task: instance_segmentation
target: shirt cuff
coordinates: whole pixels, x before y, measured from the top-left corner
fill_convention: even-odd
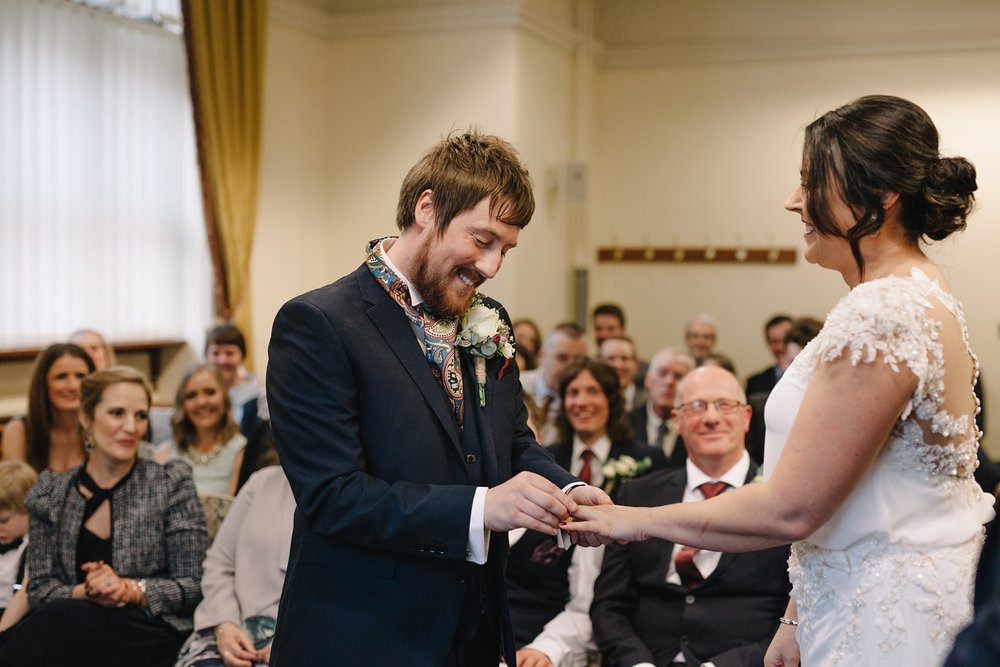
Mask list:
[[[489,546],[490,532],[485,529],[485,500],[488,487],[477,487],[474,497],[470,517],[468,546],[466,560],[481,565],[486,563]]]

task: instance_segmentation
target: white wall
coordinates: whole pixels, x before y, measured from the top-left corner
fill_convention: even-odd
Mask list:
[[[923,105],[940,126],[944,152],[968,156],[980,170],[979,208],[966,233],[931,250],[951,276],[954,291],[965,301],[972,342],[984,365],[990,433],[1000,441],[1000,365],[996,305],[991,292],[999,273],[990,251],[998,247],[997,205],[1000,189],[1000,139],[994,119],[1000,117],[1000,50],[854,58],[826,58],[706,65],[593,68],[593,97],[579,98],[590,82],[577,71],[573,48],[509,26],[447,29],[429,21],[419,30],[373,31],[351,36],[294,29],[272,22],[269,41],[260,217],[253,261],[254,351],[258,371],[263,369],[271,320],[284,299],[348,273],[362,261],[365,241],[394,231],[394,206],[400,181],[421,152],[450,130],[473,125],[508,138],[520,149],[536,181],[537,213],[498,277],[484,288],[518,316],[532,316],[545,327],[572,316],[571,271],[577,264],[591,270],[590,301],[617,300],[625,306],[641,352],[647,356],[664,344],[680,344],[683,322],[696,311],[709,311],[721,321],[720,349],[733,356],[741,373],[751,373],[769,362],[759,327],[775,311],[823,316],[846,290],[838,275],[810,266],[640,266],[596,264],[596,247],[619,244],[732,244],[801,246],[801,222],[780,207],[797,180],[803,126],[824,111],[863,94],[882,92],[906,96]],[[559,169],[582,154],[592,170],[586,203],[568,204],[559,188]],[[577,20],[565,2],[542,23]]]
[[[653,243],[779,245],[801,248],[802,225],[797,217],[782,210],[782,202],[797,182],[803,127],[819,114],[863,94],[884,93],[905,96],[924,106],[939,126],[944,153],[964,155],[978,165],[979,206],[966,232],[931,249],[950,275],[954,292],[965,302],[972,343],[983,363],[990,433],[1000,429],[1000,350],[997,343],[997,308],[993,290],[1000,280],[1000,269],[991,254],[1000,244],[997,210],[1000,193],[1000,138],[995,119],[1000,117],[1000,51],[900,56],[605,71],[598,76],[592,233],[597,245]],[[684,320],[705,310],[721,321],[720,350],[733,356],[741,373],[753,372],[769,363],[759,327],[776,310],[822,317],[846,290],[839,276],[800,261],[795,266],[597,265],[594,270],[594,299],[620,300],[632,318],[629,328],[647,355],[663,344],[680,344]]]

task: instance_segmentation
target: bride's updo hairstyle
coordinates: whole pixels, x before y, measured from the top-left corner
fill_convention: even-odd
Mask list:
[[[809,218],[820,234],[847,238],[862,276],[865,266],[858,244],[862,237],[875,234],[882,228],[885,216],[883,193],[898,192],[902,223],[909,239],[916,244],[920,239],[937,241],[965,228],[966,218],[973,208],[976,174],[973,164],[962,157],[941,157],[938,150],[939,140],[936,127],[922,108],[901,97],[875,95],[863,97],[825,114],[806,127],[803,160],[803,186]],[[840,197],[853,209],[857,223],[845,235],[835,224],[831,214],[831,197]]]

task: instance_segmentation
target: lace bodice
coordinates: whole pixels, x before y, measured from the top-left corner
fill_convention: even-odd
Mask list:
[[[958,323],[965,349],[972,359],[973,374],[964,382],[953,382],[951,387],[966,387],[971,397],[978,365],[968,345],[968,336],[960,304],[922,271],[915,269],[906,277],[891,276],[858,285],[841,300],[830,313],[820,334],[797,356],[773,392],[766,407],[767,439],[764,471],[767,478],[773,471],[810,379],[819,364],[847,357],[853,365],[882,360],[895,372],[913,372],[917,386],[870,470],[834,517],[807,541],[828,548],[842,548],[874,535],[892,541],[956,544],[968,538],[981,527],[983,496],[971,477],[975,468],[979,433],[974,421],[979,402],[966,414],[950,414],[945,408],[946,357],[940,337],[942,322],[931,313],[949,314]],[[822,446],[837,447],[836,432]],[[956,521],[953,512],[965,515],[966,521]]]

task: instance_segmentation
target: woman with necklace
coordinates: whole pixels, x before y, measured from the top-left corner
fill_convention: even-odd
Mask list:
[[[54,664],[96,665],[119,664],[171,665],[192,624],[192,612],[201,598],[200,581],[207,538],[204,519],[188,467],[172,461],[162,465],[138,458],[138,447],[147,429],[151,390],[145,378],[136,370],[118,365],[86,377],[81,386],[80,419],[89,445],[85,463],[60,475],[45,470],[27,498],[31,539],[28,549],[29,597],[32,612],[0,638],[0,664]]]
[[[84,442],[79,420],[80,384],[84,377],[95,370],[95,364],[85,350],[74,344],[53,344],[40,353],[35,363],[30,382],[27,416],[11,421],[4,430],[0,446],[2,460],[24,460],[39,472],[45,469],[61,472],[80,464],[84,461]]]
[[[240,434],[231,414],[231,402],[223,380],[217,368],[210,364],[203,364],[190,369],[181,382],[176,396],[174,413],[171,419],[173,439],[161,444],[154,455],[155,461],[162,462],[178,457],[191,465],[195,484],[199,494],[235,496],[239,470],[241,466],[246,439]]]

